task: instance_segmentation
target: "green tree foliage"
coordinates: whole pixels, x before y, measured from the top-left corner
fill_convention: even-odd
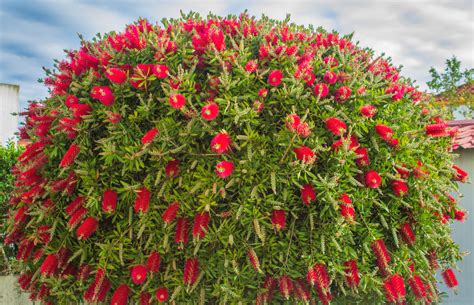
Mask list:
[[[439,296],[435,274],[440,267],[450,288],[456,285],[452,268],[462,256],[451,237],[449,223],[465,214],[449,194],[457,188],[456,180],[467,181],[467,174],[453,165],[450,131],[441,117],[427,110],[423,96],[388,60],[336,33],[267,18],[256,19],[247,15],[222,17],[189,14],[179,19],[163,19],[161,27],[142,20],[127,26],[123,32],[100,35],[69,54],[44,81],[51,88],[51,96],[40,102],[30,104],[25,126],[20,135],[33,141],[19,158],[7,243],[18,244],[22,271],[20,285],[45,304],[76,304],[83,301],[116,304],[168,302],[172,304],[280,304],[309,303],[362,304],[438,302]]]

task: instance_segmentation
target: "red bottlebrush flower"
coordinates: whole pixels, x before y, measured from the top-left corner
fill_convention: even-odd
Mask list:
[[[58,267],[59,263],[57,256],[54,254],[50,254],[48,255],[47,255],[40,268],[40,273],[44,276],[53,276],[56,271]]]
[[[311,202],[315,201],[316,197],[316,193],[313,187],[309,184],[305,184],[301,190],[301,196],[302,200],[305,205],[309,205]]]
[[[157,64],[152,67],[152,71],[155,76],[159,79],[163,79],[167,77],[168,75],[169,68],[165,65],[159,64]]]
[[[135,265],[137,266],[133,266],[131,270],[131,277],[133,282],[137,285],[139,285],[145,282],[147,278],[147,274],[148,270],[146,266],[144,265]]]
[[[181,94],[172,94],[169,99],[169,102],[172,107],[179,110],[179,109],[183,108],[186,103],[186,101],[185,97]]]
[[[127,304],[128,296],[129,298],[130,289],[127,284],[122,284],[118,286],[111,298],[111,300],[110,304],[113,305],[125,305]]]
[[[307,279],[310,284],[310,285],[315,286],[319,289],[323,290],[329,287],[329,276],[327,272],[325,264],[317,263],[314,266],[309,269],[307,275]]]
[[[381,178],[377,172],[373,170],[369,171],[365,174],[365,182],[368,187],[373,188],[377,188],[380,186],[381,182]]]
[[[251,60],[247,62],[245,66],[245,70],[250,73],[252,73],[256,72],[256,71],[258,67],[258,65],[256,61],[255,60]]]
[[[332,84],[336,83],[336,82],[338,78],[337,74],[333,72],[329,71],[327,71],[324,75],[324,79],[328,84]]]
[[[209,31],[208,34],[210,42],[213,44],[217,51],[221,51],[225,49],[225,38],[224,33],[220,29],[216,27],[212,27]]]
[[[316,154],[309,148],[305,146],[301,146],[294,149],[293,150],[296,155],[297,159],[304,162],[305,163],[311,164],[315,161],[316,157]]]
[[[281,71],[279,70],[274,70],[269,73],[268,80],[267,80],[270,85],[273,86],[278,86],[281,84],[283,75]]]
[[[150,305],[152,301],[152,297],[151,294],[145,291],[142,291],[139,298],[139,305]]]
[[[286,118],[286,123],[285,121],[286,128],[293,132],[296,131],[297,131],[297,129],[300,124],[300,118],[298,115],[294,114],[289,114]]]
[[[155,295],[157,300],[162,303],[167,301],[168,299],[168,289],[164,287],[162,287],[157,289]]]
[[[145,134],[141,139],[141,143],[144,145],[149,143],[153,141],[156,136],[159,132],[157,128],[152,128],[147,132]]]
[[[122,117],[119,113],[108,111],[106,113],[108,122],[110,122],[112,124],[117,124],[121,121]]]
[[[350,223],[354,222],[355,216],[355,210],[353,206],[352,201],[348,194],[345,193],[340,196],[340,206],[341,210],[340,211],[342,216]]]
[[[21,273],[18,278],[18,283],[21,289],[26,290],[27,290],[31,283],[31,281],[33,274],[32,274],[28,272],[24,273]]]
[[[393,133],[393,132],[392,128],[382,124],[379,124],[375,125],[375,130],[378,135],[384,140],[387,141],[391,139],[392,139]]]
[[[415,242],[415,235],[409,223],[406,223],[402,224],[400,229],[402,234],[403,240],[409,245],[413,245]]]
[[[106,70],[105,74],[108,80],[109,79],[112,83],[117,84],[123,84],[127,79],[127,75],[125,71],[121,69],[117,68],[110,68]]]
[[[350,98],[351,94],[352,93],[350,88],[346,86],[341,86],[343,87],[338,88],[335,93],[335,99],[339,102],[341,103],[344,102]]]
[[[371,244],[371,248],[375,255],[377,260],[377,264],[379,268],[380,269],[385,270],[388,265],[391,259],[390,255],[387,249],[383,240],[380,239],[375,241]]]
[[[288,300],[290,297],[294,289],[293,282],[289,276],[285,275],[281,276],[278,282],[279,286],[280,292],[284,298]]]
[[[386,299],[388,302],[392,302],[393,303],[397,302],[397,293],[395,289],[392,284],[392,283],[390,279],[388,279],[384,281],[384,287]]]
[[[96,231],[98,224],[98,222],[96,218],[92,217],[87,217],[83,222],[78,228],[76,231],[76,235],[79,240],[83,240],[87,239]]]
[[[360,113],[364,116],[368,118],[372,118],[376,113],[377,112],[377,108],[374,106],[370,104],[369,104],[362,106],[360,109]]]
[[[324,83],[319,83],[315,85],[313,89],[315,95],[321,97],[319,98],[323,98],[327,96],[329,92],[328,86]]]
[[[397,274],[393,274],[389,279],[389,281],[392,287],[394,292],[396,293],[397,299],[398,302],[402,302],[406,295],[406,291],[404,282],[403,278],[399,275]]]
[[[178,218],[176,224],[175,241],[176,243],[180,243],[187,244],[188,242],[188,223],[187,219],[183,218]]]
[[[209,213],[205,212],[201,213],[199,213],[195,215],[192,231],[192,236],[198,239],[202,239],[205,235],[209,224],[210,217]]]
[[[183,275],[183,282],[188,285],[191,285],[195,283],[197,279],[199,272],[199,262],[197,258],[187,258],[185,262],[184,270]]]
[[[453,178],[455,181],[459,181],[464,183],[467,182],[468,177],[468,173],[460,168],[461,167],[455,166],[457,165],[452,165],[452,167],[456,172]]]
[[[360,167],[368,166],[370,163],[370,161],[369,156],[367,148],[363,147],[357,147],[355,150],[356,155],[357,153],[356,164]]]
[[[82,282],[89,278],[90,272],[91,274],[92,269],[90,265],[83,263],[79,268],[79,270],[76,276],[76,279],[81,282]]]
[[[325,121],[326,127],[329,131],[338,136],[341,136],[346,132],[347,128],[346,124],[342,121],[334,117],[330,117],[332,118],[329,118]]]
[[[81,196],[77,196],[72,202],[66,206],[65,211],[69,216],[71,216],[82,206],[85,201],[85,198]]]
[[[346,282],[349,287],[356,287],[359,285],[360,281],[360,277],[357,264],[355,260],[349,260],[344,263],[346,276],[345,274],[345,276]]]
[[[311,294],[308,288],[304,282],[303,279],[296,279],[298,280],[294,281],[294,291],[296,299],[306,302],[308,302],[311,298]]]
[[[82,116],[89,115],[92,110],[92,108],[91,106],[87,104],[82,104],[78,103],[70,106],[70,108],[72,113],[75,118],[81,118]]]
[[[79,103],[79,99],[76,96],[72,95],[68,95],[65,100],[65,105],[69,108],[73,105],[77,104]]]
[[[460,222],[463,222],[465,220],[466,216],[466,215],[465,211],[459,210],[455,210],[455,219]]]
[[[425,129],[426,135],[431,136],[444,136],[448,135],[447,131],[448,125],[443,122],[441,123],[433,124],[425,126]]]
[[[170,204],[167,209],[163,212],[162,217],[163,221],[167,224],[168,224],[175,219],[180,206],[179,202],[175,202],[171,204]]]
[[[228,151],[232,142],[231,137],[225,132],[219,132],[211,141],[211,150],[216,153],[220,153],[218,154],[224,153]]]
[[[87,209],[81,206],[72,214],[68,222],[68,226],[69,228],[73,228],[87,215],[88,211]]]
[[[265,98],[267,97],[268,93],[268,89],[264,88],[260,88],[262,89],[259,89],[258,94],[260,97]]]
[[[419,276],[415,275],[409,279],[408,282],[409,285],[412,291],[416,298],[421,299],[425,298],[427,295],[425,285]]]
[[[456,277],[452,269],[450,268],[449,268],[442,272],[442,276],[445,282],[445,283],[449,288],[453,288],[457,286],[458,284],[457,278]]]
[[[271,221],[274,228],[279,231],[284,229],[286,225],[286,212],[283,210],[273,210],[272,212]]]
[[[103,104],[106,106],[109,106],[113,104],[115,100],[115,98],[111,89],[107,86],[96,86],[92,88],[91,93],[91,97],[98,100]]]
[[[410,174],[410,170],[408,169],[403,165],[404,166],[398,166],[395,168],[397,172],[400,176],[400,178],[404,179],[408,178]]]
[[[391,183],[392,189],[395,195],[399,197],[400,197],[408,193],[408,186],[404,181],[400,180],[393,180]]]
[[[216,165],[215,170],[216,174],[221,178],[225,178],[229,176],[233,173],[234,169],[234,165],[232,162],[228,161],[221,161]]]
[[[117,193],[111,189],[107,189],[103,194],[102,201],[102,210],[106,213],[110,213],[114,211],[115,211],[117,204]]]
[[[75,144],[71,144],[70,146],[63,157],[59,165],[62,168],[70,166],[74,161],[77,155],[79,154],[80,150],[79,146],[78,146]]]
[[[302,137],[306,137],[310,135],[311,134],[311,130],[308,123],[304,122],[305,123],[300,123],[297,127],[297,133]]]
[[[138,213],[142,212],[143,213],[147,213],[149,209],[150,199],[151,192],[145,187],[142,187],[142,188],[138,190],[137,195],[135,202],[134,207],[135,212]]]
[[[170,160],[165,167],[165,173],[167,177],[177,177],[179,174],[179,167],[180,161],[178,160]]]
[[[335,58],[331,56],[325,56],[323,60],[326,65],[330,65],[331,67],[335,67],[339,65],[338,60]]]
[[[160,265],[161,261],[161,257],[158,251],[152,251],[149,255],[147,259],[146,266],[148,270],[152,273],[157,273],[159,270]]]
[[[247,256],[252,266],[256,271],[261,272],[259,259],[254,249],[250,248],[247,252]]]
[[[255,100],[253,104],[253,109],[258,113],[262,112],[264,108],[264,103],[261,102],[257,100]]]
[[[208,121],[214,120],[217,117],[219,113],[219,108],[217,104],[213,102],[210,103],[202,107],[201,114],[202,118]]]
[[[109,280],[108,279],[104,279],[98,291],[96,299],[98,303],[104,301],[107,295],[107,294],[111,287],[111,284]]]

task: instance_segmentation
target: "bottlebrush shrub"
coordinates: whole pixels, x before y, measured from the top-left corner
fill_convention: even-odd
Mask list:
[[[449,193],[455,190],[457,181],[467,181],[467,173],[453,165],[451,130],[439,114],[428,111],[424,97],[389,61],[355,45],[349,37],[266,18],[256,19],[245,14],[223,18],[211,16],[206,19],[192,13],[179,19],[163,20],[163,26],[153,25],[144,20],[128,25],[123,32],[101,35],[72,52],[44,79],[52,94],[41,102],[31,103],[21,137],[32,140],[15,165],[16,185],[12,198],[7,242],[18,245],[23,268],[19,284],[35,298],[49,304],[67,304],[85,301],[124,304],[168,302],[176,304],[267,304],[321,302],[378,304],[437,302],[436,265],[442,269],[450,287],[456,286],[454,266],[462,256],[450,236],[450,221],[464,218],[464,213]]]

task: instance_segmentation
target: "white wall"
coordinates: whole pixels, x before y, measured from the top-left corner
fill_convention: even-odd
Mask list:
[[[0,145],[5,144],[8,139],[13,137],[15,132],[18,130],[18,116],[11,115],[10,113],[19,112],[19,89],[20,89],[18,85],[4,84],[0,84]]]

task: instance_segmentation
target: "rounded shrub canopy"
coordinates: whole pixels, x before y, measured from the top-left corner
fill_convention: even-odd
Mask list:
[[[423,304],[440,301],[435,274],[439,267],[449,288],[457,285],[453,268],[462,255],[450,236],[450,221],[464,219],[464,213],[449,192],[456,190],[456,181],[467,181],[467,173],[452,164],[452,131],[436,111],[429,108],[425,97],[390,62],[335,32],[247,15],[203,18],[192,13],[179,19],[164,19],[159,26],[142,19],[127,26],[123,32],[112,32],[81,43],[80,50],[67,52],[67,60],[58,62],[55,71],[48,71],[44,82],[51,90],[48,99],[30,103],[20,137],[31,141],[13,169],[17,179],[13,195],[6,244],[16,243],[22,267],[19,283],[33,298],[48,304],[106,303],[111,304],[218,304],[371,303]]]

